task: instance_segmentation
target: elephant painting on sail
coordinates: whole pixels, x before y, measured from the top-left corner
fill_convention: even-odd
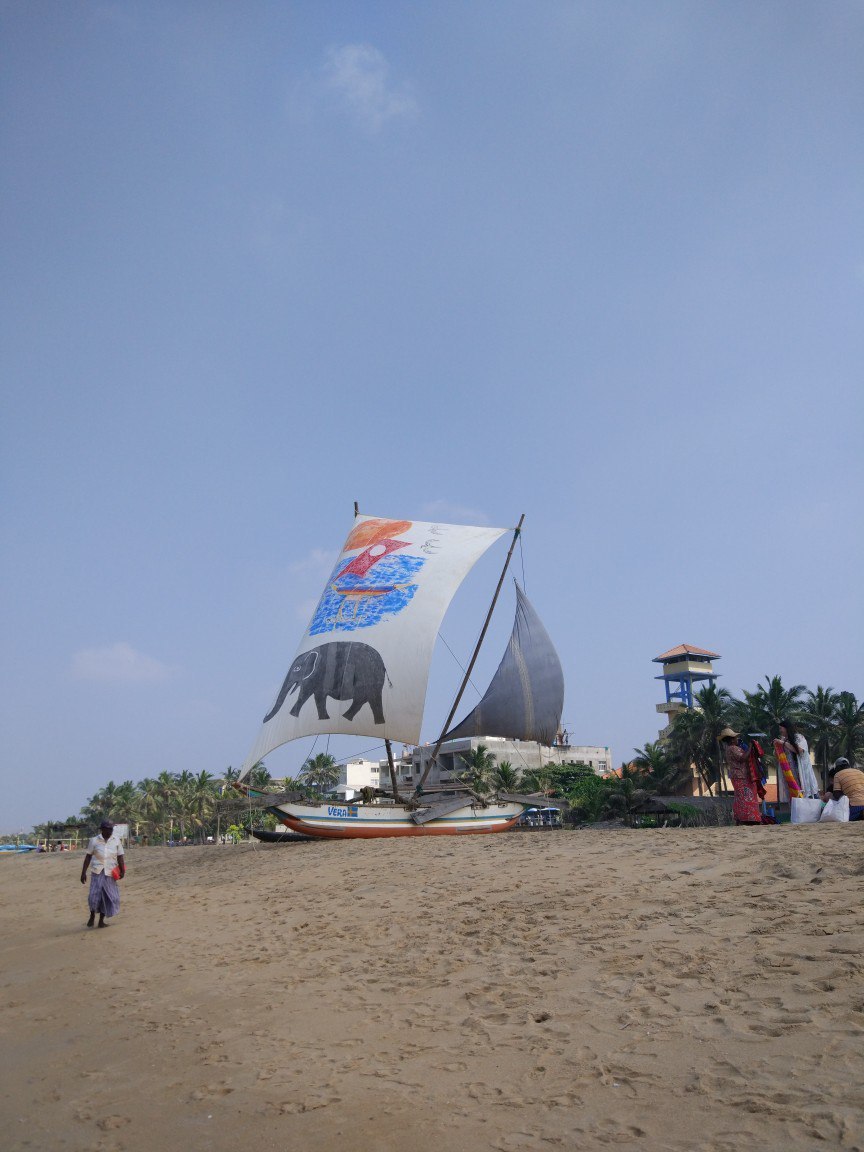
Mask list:
[[[369,704],[376,725],[384,723],[382,694],[385,677],[389,680],[382,657],[375,648],[363,643],[352,641],[334,641],[309,650],[297,656],[287,674],[274,706],[264,719],[265,724],[278,713],[289,694],[299,689],[296,701],[289,713],[296,718],[310,696],[314,696],[319,720],[328,720],[327,696],[340,701],[351,700],[350,704],[343,717],[351,722],[364,704]]]

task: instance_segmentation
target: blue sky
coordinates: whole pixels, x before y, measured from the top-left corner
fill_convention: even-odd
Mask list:
[[[243,760],[288,665],[357,502],[370,515],[511,525],[527,514],[516,572],[560,649],[567,687],[564,719],[577,742],[611,744],[616,764],[658,733],[654,656],[682,641],[721,652],[721,683],[737,694],[768,675],[862,694],[862,313],[864,309],[864,6],[856,2],[436,2],[6,2],[0,5],[2,172],[2,674],[0,831],[73,814],[103,783],[186,769],[218,772]],[[474,571],[442,627],[447,644],[467,660],[504,545]],[[423,736],[434,739],[460,672],[443,646],[434,663]],[[513,618],[509,588],[475,677],[480,687],[497,664]],[[302,741],[267,758],[273,772],[295,772],[310,749]]]

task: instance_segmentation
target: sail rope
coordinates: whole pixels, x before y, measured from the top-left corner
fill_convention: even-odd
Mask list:
[[[464,674],[466,669],[447,642],[440,630],[438,631],[438,637],[450,653],[457,665]],[[482,695],[480,691],[469,676],[468,682],[474,690],[479,698]]]
[[[519,540],[519,546],[520,558],[522,573],[522,589],[527,594],[527,582],[525,572],[525,566],[524,551],[522,543],[522,534],[520,531]]]

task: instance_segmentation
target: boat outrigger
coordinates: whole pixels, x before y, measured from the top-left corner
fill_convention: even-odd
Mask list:
[[[240,774],[240,781],[270,751],[294,739],[333,732],[384,738],[392,780],[389,795],[378,794],[371,802],[310,802],[298,794],[278,798],[268,808],[287,829],[317,838],[354,838],[491,833],[511,829],[525,810],[538,804],[539,796],[499,793],[487,798],[456,782],[445,791],[423,792],[424,785],[445,739],[468,735],[499,736],[551,744],[560,724],[564,686],[560,661],[548,634],[518,584],[516,619],[507,651],[481,703],[457,725],[450,727],[487,630],[524,518],[517,525],[477,645],[445,725],[412,795],[401,794],[392,758],[391,740],[418,745],[434,639],[449,603],[473,565],[507,530],[359,516],[355,508],[355,521],[288,672]]]

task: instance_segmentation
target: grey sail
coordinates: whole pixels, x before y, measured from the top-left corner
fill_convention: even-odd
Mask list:
[[[493,736],[530,741],[551,745],[559,729],[563,709],[564,689],[563,671],[558,655],[546,630],[532,606],[517,583],[517,602],[515,623],[506,652],[483,698],[470,714],[446,733],[444,739],[475,736]]]

